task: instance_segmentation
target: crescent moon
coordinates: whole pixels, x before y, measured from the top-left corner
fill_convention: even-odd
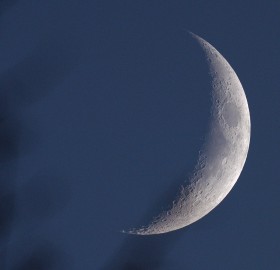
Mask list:
[[[142,235],[148,235],[165,233],[182,228],[195,222],[207,214],[217,206],[228,194],[238,179],[245,163],[249,147],[251,127],[250,120],[250,115],[247,100],[243,88],[236,74],[233,69],[221,54],[210,44],[199,36],[190,33],[199,43],[206,55],[212,81],[212,93],[211,118],[208,132],[200,151],[197,163],[188,182],[183,184],[177,198],[173,202],[169,210],[163,212],[152,220],[150,225],[125,231],[126,233]]]

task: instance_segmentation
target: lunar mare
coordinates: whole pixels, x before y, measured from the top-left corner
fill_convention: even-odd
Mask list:
[[[217,206],[228,194],[236,182],[242,170],[248,153],[250,138],[250,115],[246,97],[242,86],[236,74],[230,65],[218,51],[206,41],[196,35],[192,34],[198,42],[205,52],[212,80],[212,91],[211,96],[212,100],[211,113],[211,117],[208,134],[206,136],[198,157],[197,164],[189,180],[182,185],[179,194],[168,210],[163,212],[158,216],[147,226],[126,231],[127,233],[143,235],[148,235],[165,233],[182,228],[198,220],[207,214]]]

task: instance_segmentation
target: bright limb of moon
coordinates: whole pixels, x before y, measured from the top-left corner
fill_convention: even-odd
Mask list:
[[[209,67],[212,80],[212,95],[211,118],[208,133],[199,153],[197,164],[188,182],[183,184],[179,193],[168,210],[155,217],[149,225],[139,228],[132,229],[126,232],[131,234],[148,235],[165,233],[179,229],[191,224],[200,219],[216,207],[227,195],[233,187],[240,175],[247,157],[250,139],[250,115],[246,97],[242,86],[236,74],[232,68],[222,55],[209,43],[197,35],[191,34],[198,42],[205,52]]]

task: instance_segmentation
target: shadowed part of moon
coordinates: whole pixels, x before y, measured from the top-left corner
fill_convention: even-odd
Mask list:
[[[192,34],[203,49],[208,61],[210,73],[212,80],[212,91],[211,95],[212,101],[210,125],[208,133],[199,153],[197,164],[189,179],[182,186],[178,194],[171,207],[159,215],[147,226],[130,230],[126,232],[132,234],[147,235],[165,233],[182,228],[198,220],[207,214],[217,206],[228,194],[236,182],[242,170],[248,153],[250,137],[250,115],[246,97],[242,86],[236,74],[230,65],[224,58],[214,47],[204,40],[196,35]]]

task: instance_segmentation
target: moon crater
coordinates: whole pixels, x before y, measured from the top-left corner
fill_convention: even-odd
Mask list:
[[[237,106],[234,103],[230,102],[231,103],[227,103],[226,106],[223,106],[222,112],[221,114],[224,121],[226,125],[228,125],[229,128],[235,128],[238,126],[238,122],[239,124],[241,118],[240,113]]]

